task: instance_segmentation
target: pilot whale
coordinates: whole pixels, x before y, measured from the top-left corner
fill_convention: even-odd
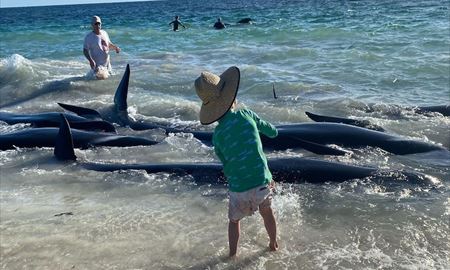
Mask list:
[[[0,135],[0,150],[5,150],[19,148],[46,147],[55,147],[55,140],[59,132],[59,128],[48,127],[48,128],[27,129]],[[74,146],[77,148],[86,148],[100,146],[117,146],[119,147],[145,145],[153,145],[159,142],[145,138],[133,136],[123,136],[109,133],[99,132],[85,131],[74,129],[72,131]]]
[[[283,148],[284,138],[292,138],[292,137],[319,144],[333,144],[351,148],[372,147],[377,147],[393,154],[402,155],[435,151],[449,151],[441,146],[420,141],[406,139],[401,137],[385,133],[345,124],[323,122],[325,123],[305,123],[294,125],[290,125],[282,127],[278,127],[279,136],[279,148]],[[263,143],[271,139],[264,137]],[[288,144],[284,146],[290,148]]]
[[[412,109],[417,113],[426,114],[426,113],[435,112],[442,114],[444,116],[450,116],[450,105],[438,105],[434,106],[426,106],[416,107]]]
[[[33,128],[34,127],[59,127],[60,123],[60,116],[61,112],[50,112],[31,114],[19,114],[4,112],[0,112],[0,120],[6,123],[11,125],[21,123],[31,124]],[[115,127],[110,123],[99,118],[94,120],[88,119],[74,114],[70,114],[64,113],[65,117],[69,122],[72,127],[76,129],[98,131],[112,132],[116,132]]]
[[[341,123],[297,123],[299,124],[281,125],[276,125],[279,135],[275,138],[261,137],[264,149],[273,150],[297,149],[302,148],[317,154],[336,155],[343,155],[347,152],[325,146],[327,144],[339,145],[345,147],[358,148],[370,146],[373,147],[378,147],[393,154],[403,155],[408,154],[420,153],[439,150],[447,150],[440,146],[434,144],[418,141],[405,139],[401,137],[377,131]],[[160,128],[166,130],[166,133],[192,133],[194,137],[206,144],[211,146],[212,136],[212,131],[201,131],[185,129],[178,129],[158,124],[139,121],[135,121],[128,116],[127,109],[128,107],[127,100],[130,72],[130,68],[128,64],[114,97],[114,105],[111,111],[119,121],[115,123],[137,130]],[[83,117],[95,119],[105,119],[106,116],[101,115],[97,110],[59,103],[63,108]]]
[[[341,182],[354,179],[361,179],[369,177],[383,178],[385,180],[381,171],[377,168],[349,165],[333,162],[314,159],[291,157],[286,158],[272,158],[268,159],[268,165],[272,173],[273,177],[277,182],[296,183],[301,183],[306,182],[310,183]],[[178,175],[188,175],[192,176],[193,180],[198,183],[217,184],[225,184],[225,178],[223,174],[223,167],[221,163],[214,162],[192,163],[163,163],[133,164],[103,164],[89,162],[80,164],[86,169],[97,171],[105,172],[127,170],[144,170],[149,173],[170,173]],[[60,129],[55,144],[54,155],[58,160],[65,161],[73,161],[77,159],[74,150],[74,144],[72,140],[72,133],[69,123],[62,117]],[[403,182],[418,183],[430,185],[437,185],[441,182],[431,177],[407,172],[401,172]]]
[[[373,124],[367,120],[359,120],[346,118],[327,116],[315,114],[307,111],[305,111],[305,114],[312,120],[316,122],[327,122],[342,123],[350,125],[357,126],[361,127],[378,131],[385,132],[384,128],[381,127],[377,125]]]
[[[390,105],[392,106],[399,107],[403,109],[410,110],[416,113],[421,114],[438,113],[442,114],[444,116],[450,116],[450,104],[446,104],[448,105],[443,105],[421,106],[415,106],[401,107],[397,105]],[[364,109],[364,111],[369,113],[377,111],[375,104],[368,104]],[[272,89],[274,99],[278,99],[274,83]],[[355,122],[356,126],[360,126],[364,125],[364,121],[363,123]],[[347,124],[352,124],[354,123],[349,123],[352,121],[348,121],[350,122]]]
[[[237,23],[242,24],[253,24],[253,20],[251,18],[247,17],[245,18],[244,18],[238,21]]]
[[[66,110],[74,113],[78,116],[94,120],[103,120],[115,123],[121,126],[125,126],[135,130],[144,130],[161,128],[162,129],[168,129],[169,127],[155,123],[137,121],[129,117],[127,110],[128,108],[127,100],[130,74],[130,66],[127,64],[124,74],[115,93],[112,105],[105,108],[100,112],[96,110],[88,108],[62,103],[57,104]]]

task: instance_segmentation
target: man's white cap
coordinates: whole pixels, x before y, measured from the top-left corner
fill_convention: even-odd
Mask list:
[[[102,23],[100,17],[98,16],[93,16],[92,19],[92,25],[94,25],[96,23]]]

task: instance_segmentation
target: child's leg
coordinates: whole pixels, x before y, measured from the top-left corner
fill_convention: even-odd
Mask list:
[[[259,211],[264,221],[264,224],[270,239],[269,247],[271,251],[275,251],[278,249],[278,245],[276,237],[277,232],[277,228],[275,218],[271,206],[267,207],[267,206],[263,207],[259,206]]]
[[[230,251],[229,256],[232,257],[236,256],[237,251],[237,247],[239,239],[240,233],[240,224],[239,220],[237,221],[232,221],[230,218],[229,223],[228,229],[229,243],[229,249]]]

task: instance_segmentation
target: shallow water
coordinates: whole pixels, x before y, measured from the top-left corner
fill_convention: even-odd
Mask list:
[[[198,122],[200,104],[193,87],[193,81],[204,69],[219,73],[234,64],[241,69],[241,80],[238,100],[274,124],[309,122],[306,112],[368,120],[385,128],[389,133],[450,147],[450,118],[438,114],[420,115],[407,108],[414,106],[442,105],[450,103],[450,48],[449,1],[256,1],[228,1],[224,4],[205,1],[181,1],[0,9],[0,106],[2,111],[21,113],[62,111],[55,102],[71,103],[100,110],[110,104],[126,64],[130,64],[129,114],[138,119],[202,128]],[[450,171],[450,155],[444,151],[402,156],[395,156],[373,147],[355,150],[343,157],[319,156],[300,150],[266,152],[269,157],[302,156],[345,163],[421,173],[436,179],[440,183],[433,186],[401,182],[401,176],[392,176],[393,182],[387,182],[381,177],[320,185],[306,184],[278,184],[274,204],[278,223],[281,249],[276,253],[267,252],[268,241],[261,218],[256,215],[243,220],[238,261],[227,261],[227,190],[225,186],[197,185],[188,177],[132,171],[105,173],[89,171],[79,165],[84,162],[110,162],[123,163],[216,161],[213,150],[188,135],[164,137],[160,131],[133,131],[119,126],[119,133],[145,136],[163,141],[156,146],[77,150],[78,163],[60,163],[53,159],[53,148],[0,151],[0,264],[2,269],[375,269],[446,269],[450,263]],[[86,78],[89,66],[82,53],[82,39],[88,31],[91,13],[100,16],[113,41],[122,48],[122,53],[111,55],[114,75],[106,81],[96,81]],[[218,32],[211,27],[218,15],[231,24],[244,17],[254,18],[254,25],[234,26]],[[171,31],[168,24],[177,13],[188,29],[177,32]],[[0,122],[1,134],[27,127],[23,125],[9,126]],[[272,89],[274,83],[279,99],[273,99]]]

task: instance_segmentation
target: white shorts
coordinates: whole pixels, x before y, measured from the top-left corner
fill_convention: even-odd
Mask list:
[[[259,208],[269,207],[271,206],[272,196],[271,185],[263,185],[254,188],[247,191],[241,192],[229,192],[229,207],[228,216],[231,221],[238,221],[244,217],[253,215]]]

